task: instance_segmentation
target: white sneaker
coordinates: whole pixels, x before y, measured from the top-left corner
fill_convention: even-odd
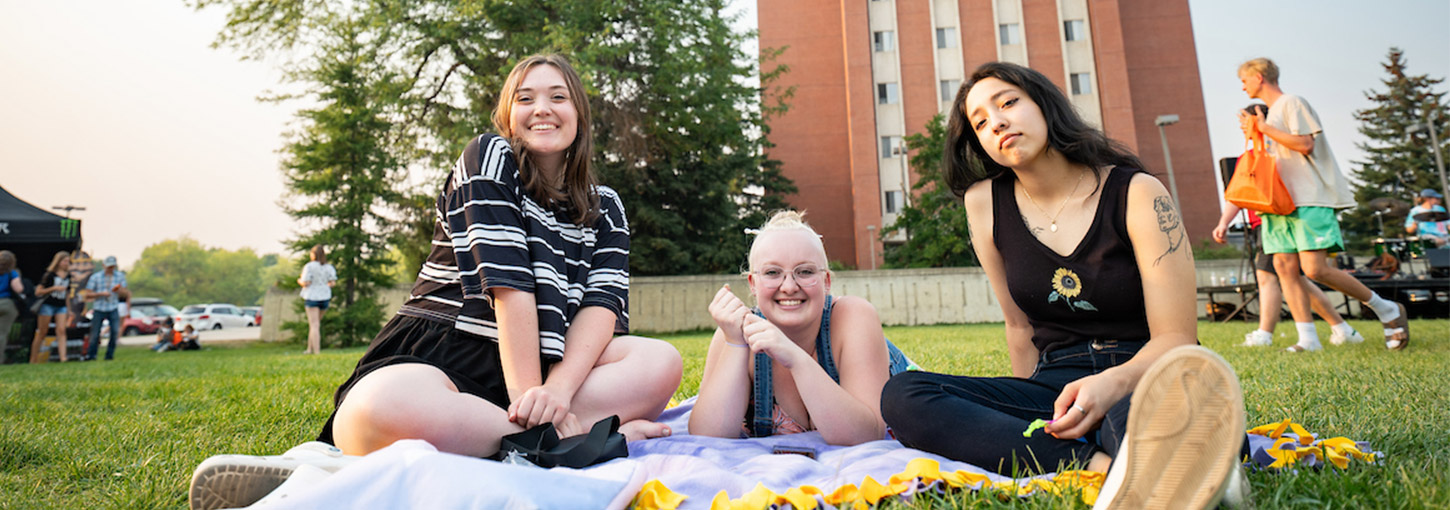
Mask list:
[[[1350,343],[1360,343],[1364,341],[1364,339],[1357,330],[1351,330],[1351,335],[1342,335],[1338,330],[1332,330],[1332,331],[1329,341],[1332,345],[1342,345],[1347,342]]]
[[[249,506],[266,496],[279,486],[301,465],[311,465],[329,472],[334,472],[362,457],[344,455],[340,449],[322,442],[311,441],[293,448],[279,456],[222,455],[209,457],[195,469],[191,482],[189,494],[190,508],[194,510],[211,510],[223,508],[237,508]]]
[[[1245,437],[1245,414],[1241,389],[1232,368],[1218,355],[1200,346],[1186,346],[1173,349],[1156,361],[1141,378],[1132,395],[1126,435],[1093,509],[1206,509],[1223,502],[1245,504],[1246,487],[1237,484],[1238,493],[1226,498],[1225,492],[1235,485],[1239,452]]]
[[[1245,340],[1241,345],[1245,347],[1259,347],[1272,345],[1273,337],[1272,333],[1257,329],[1255,330],[1245,335]]]

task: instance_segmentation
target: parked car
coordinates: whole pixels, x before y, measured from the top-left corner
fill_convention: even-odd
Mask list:
[[[242,307],[241,309],[243,313],[253,318],[253,324],[249,325],[261,326],[262,322],[262,308],[257,306],[250,306],[248,307]]]
[[[229,304],[199,304],[187,306],[181,310],[180,316],[176,323],[176,327],[181,328],[188,324],[197,330],[222,329],[228,327],[244,327],[252,325],[252,318],[244,314],[240,308]]]
[[[130,305],[133,311],[139,311],[147,316],[155,319],[154,321],[158,326],[164,322],[166,318],[171,318],[174,320],[181,314],[176,308],[166,304],[157,298],[133,298]]]
[[[155,298],[132,298],[127,315],[122,321],[122,336],[132,336],[140,334],[153,334],[164,324],[167,318],[175,319],[180,313],[173,307],[165,304],[159,299]]]

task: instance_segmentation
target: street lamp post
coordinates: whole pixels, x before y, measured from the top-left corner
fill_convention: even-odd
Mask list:
[[[1164,126],[1177,123],[1180,119],[1178,115],[1173,114],[1159,116],[1154,120],[1159,130],[1162,143],[1166,169],[1168,177],[1170,190],[1174,202],[1180,208],[1182,207],[1176,185],[1176,181],[1165,131]]]
[[[52,209],[55,210],[61,210],[65,211],[65,217],[69,218],[70,213],[73,211],[83,211],[87,210],[83,207],[71,205],[67,205],[63,206],[53,206]]]
[[[868,242],[870,246],[871,260],[871,269],[875,270],[877,265],[876,258],[875,244],[877,240],[875,234],[877,228],[876,225],[867,225],[866,229],[868,233]]]
[[[1447,178],[1438,140],[1435,127],[1430,121],[1429,116],[1429,111],[1427,108],[1424,122],[1413,124],[1407,127],[1406,132],[1407,136],[1422,129],[1428,132],[1430,137],[1435,161],[1442,188],[1442,196],[1450,196],[1450,184],[1447,184]]]

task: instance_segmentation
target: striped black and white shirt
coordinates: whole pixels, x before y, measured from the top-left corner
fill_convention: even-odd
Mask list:
[[[629,231],[621,201],[615,191],[602,185],[595,188],[600,200],[600,214],[591,226],[573,224],[570,214],[560,207],[545,207],[536,202],[523,187],[517,162],[505,138],[486,133],[469,143],[455,165],[437,202],[437,221],[430,254],[420,272],[408,302],[400,309],[399,314],[443,322],[453,321],[458,331],[498,341],[498,328],[492,301],[492,288],[505,287],[534,293],[537,307],[541,356],[551,360],[563,359],[565,332],[580,308],[599,305],[616,313],[615,333],[627,333]]]

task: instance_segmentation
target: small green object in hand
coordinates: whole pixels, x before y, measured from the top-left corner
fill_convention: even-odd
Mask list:
[[[1050,420],[1037,419],[1030,423],[1027,429],[1022,434],[1024,438],[1029,438],[1033,432],[1044,427],[1053,422]]]

